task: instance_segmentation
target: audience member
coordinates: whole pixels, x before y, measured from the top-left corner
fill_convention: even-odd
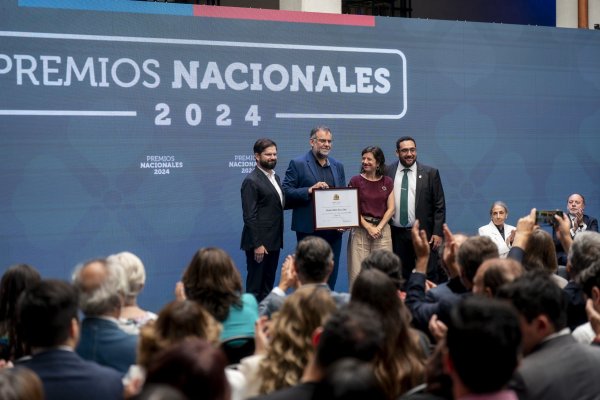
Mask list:
[[[188,338],[167,348],[150,361],[146,378],[146,384],[168,384],[177,389],[189,399],[218,400],[229,400],[231,391],[225,374],[226,358],[220,349],[216,348],[206,341],[199,338]]]
[[[169,385],[165,384],[148,384],[142,389],[140,393],[132,397],[131,396],[131,400],[189,400],[177,389]]]
[[[583,195],[575,193],[569,196],[567,203],[567,214],[570,224],[570,237],[574,239],[580,232],[591,231],[598,232],[598,223],[597,219],[584,214],[585,206],[585,199]],[[555,245],[557,257],[559,265],[567,265],[568,259],[568,249],[565,249],[562,243],[555,233]]]
[[[488,236],[497,245],[500,257],[505,259],[509,252],[513,242],[516,228],[514,226],[504,223],[508,217],[508,207],[503,201],[495,201],[490,209],[490,214],[491,220],[488,224],[483,226],[478,229],[478,234],[481,236]]]
[[[301,382],[294,386],[254,398],[256,400],[312,400],[319,383],[323,381],[328,368],[337,361],[348,357],[371,363],[383,344],[382,326],[378,319],[373,319],[373,310],[366,306],[359,304],[350,304],[336,310],[327,321],[322,329],[317,329],[313,336],[313,343],[317,343],[315,355],[310,357]]]
[[[567,271],[569,278],[569,282],[563,289],[567,299],[567,323],[572,332],[577,327],[587,322],[587,316],[585,310],[585,300],[582,289],[577,281],[577,277],[581,272],[589,267],[596,261],[600,259],[600,233],[594,232],[581,232],[576,236],[571,245],[569,250],[567,262]]]
[[[522,348],[525,356],[517,370],[510,385],[518,394],[520,399],[551,399],[555,400],[588,399],[596,398],[600,390],[600,380],[596,379],[595,373],[600,367],[600,350],[577,342],[571,336],[567,327],[566,302],[561,290],[549,276],[533,272],[525,274],[516,280],[501,287],[498,293],[499,298],[510,300],[520,315],[522,335],[523,335]]]
[[[50,280],[44,280],[27,290],[19,301],[19,327],[23,335],[23,340],[31,347],[32,357],[16,364],[29,368],[37,374],[42,381],[46,400],[67,400],[71,399],[102,400],[123,398],[123,387],[120,373],[114,370],[83,359],[74,352],[80,333],[78,321],[78,294],[76,289],[66,282]]]
[[[370,363],[352,358],[346,358],[336,362],[327,369],[325,376],[318,386],[312,400],[387,400],[388,398],[385,393],[373,371],[373,367]]]
[[[523,257],[522,264],[525,269],[529,271],[534,270],[538,270],[550,275],[560,288],[564,288],[568,282],[565,278],[557,275],[558,266],[554,244],[552,237],[549,233],[541,229],[535,229],[530,236],[525,249],[525,253]]]
[[[404,286],[404,280],[402,276],[402,267],[400,257],[392,251],[384,249],[377,249],[370,253],[361,263],[361,271],[376,269],[381,271],[387,275],[392,281],[398,290],[402,290]]]
[[[508,304],[498,300],[477,296],[462,300],[452,311],[446,338],[447,352],[445,356],[445,366],[453,382],[453,391],[455,400],[476,398],[490,400],[518,400],[515,391],[505,389],[519,362],[520,354],[521,335],[519,318],[515,310]]]
[[[418,220],[413,227],[413,242],[417,256],[416,270],[411,274],[407,286],[406,304],[412,313],[414,326],[427,333],[429,320],[435,315],[444,323],[447,319],[448,313],[451,307],[463,297],[470,295],[472,289],[474,276],[483,261],[499,257],[497,247],[490,238],[483,236],[469,237],[460,247],[457,252],[457,245],[453,241],[452,234],[446,225],[444,225],[444,234],[446,241],[447,250],[444,257],[449,269],[453,270],[449,284],[453,291],[460,295],[445,298],[438,302],[434,303],[427,302],[425,296],[425,276],[430,250],[424,231],[420,230]],[[456,261],[453,260],[456,252]]]
[[[348,255],[347,260],[348,268],[348,282],[350,288],[360,272],[362,261],[373,251],[379,249],[393,250],[390,225],[388,224],[395,211],[394,190],[394,180],[385,174],[385,157],[383,151],[378,146],[370,146],[363,149],[362,154],[360,174],[352,177],[347,186],[356,188],[359,192],[359,226],[351,229],[348,242]]]
[[[14,361],[25,355],[29,354],[16,330],[17,318],[16,306],[19,295],[41,280],[39,272],[34,268],[26,264],[18,264],[10,267],[3,273],[0,285],[0,359],[7,361]]]
[[[27,368],[19,366],[15,368],[6,368],[0,369],[0,399],[5,400],[44,400],[44,395],[43,386],[41,380],[34,372]]]
[[[410,313],[399,297],[395,285],[383,272],[376,270],[366,270],[361,273],[356,280],[352,292],[352,302],[358,302],[369,306],[378,312],[377,318],[381,320],[383,327],[384,345],[375,360],[375,373],[382,386],[388,398],[395,398],[417,385],[424,382],[425,363],[429,350],[429,340],[410,326],[411,317]]]
[[[135,254],[128,252],[121,252],[116,254],[112,255],[107,258],[107,262],[119,265],[124,269],[127,282],[125,289],[124,305],[121,310],[120,319],[123,323],[132,326],[134,332],[149,321],[157,319],[157,314],[140,308],[137,303],[137,297],[144,287],[146,279],[146,275],[144,265],[140,259]]]
[[[153,357],[166,348],[189,337],[198,337],[211,343],[215,346],[219,346],[219,338],[222,327],[200,304],[189,300],[170,302],[161,310],[156,321],[151,321],[140,329],[140,335],[137,359],[137,364],[143,368],[147,369]]]
[[[282,269],[280,282],[259,305],[259,314],[262,316],[269,316],[280,309],[285,299],[285,292],[289,289],[298,286],[309,285],[326,286],[330,275],[333,269],[334,255],[329,243],[320,237],[312,236],[307,236],[299,241],[294,256],[288,256],[284,262]],[[345,304],[349,301],[349,295],[346,293],[339,293],[331,290],[331,295],[338,306]]]
[[[444,336],[440,339],[431,355],[427,361],[425,373],[425,383],[418,385],[410,390],[400,397],[401,400],[453,400],[452,385],[452,381],[450,377],[445,371],[443,358],[446,351],[445,336],[445,331]]]
[[[488,297],[495,297],[498,290],[505,283],[511,282],[522,275],[524,271],[522,266],[519,262],[512,259],[504,258],[495,258],[484,261],[478,269],[473,280],[473,293],[487,296]]]
[[[184,273],[182,279],[186,297],[197,302],[208,310],[217,320],[223,324],[223,329],[221,333],[221,340],[237,336],[253,336],[255,322],[258,318],[258,310],[256,300],[252,294],[246,293],[242,294],[242,281],[239,272],[230,256],[222,249],[211,247],[202,248],[195,253]]]
[[[439,302],[445,299],[453,297],[459,297],[464,290],[462,285],[457,286],[452,283],[452,278],[457,276],[456,273],[457,267],[449,268],[449,264],[451,266],[456,264],[456,254],[455,254],[462,244],[468,239],[467,235],[460,233],[452,233],[452,244],[455,249],[453,254],[446,250],[450,249],[450,245],[444,242],[440,246],[438,250],[439,256],[438,258],[441,260],[442,271],[446,276],[446,280],[436,285],[426,281],[426,293],[425,298],[427,302]]]
[[[81,325],[81,338],[77,348],[77,353],[85,359],[98,362],[99,364],[113,368],[125,374],[136,359],[137,335],[133,335],[123,330],[118,320],[123,304],[126,284],[125,271],[114,263],[108,263],[103,259],[95,259],[77,267],[73,275],[74,286],[79,292],[80,309],[85,315]]]
[[[600,345],[600,325],[594,327],[592,323],[594,319],[590,314],[594,315],[600,311],[600,260],[597,260],[589,267],[580,273],[577,278],[577,282],[581,287],[584,293],[587,298],[586,303],[586,311],[589,321],[575,329],[572,334],[577,341],[588,344],[595,342]]]
[[[309,358],[313,353],[312,334],[317,328],[321,327],[332,312],[336,310],[336,305],[331,297],[329,287],[325,285],[321,286],[308,285],[302,287],[286,298],[282,308],[274,314],[268,330],[270,341],[266,343],[264,331],[264,326],[267,320],[263,317],[258,324],[256,336],[257,350],[256,355],[243,359],[239,368],[246,377],[247,384],[246,395],[250,396],[268,393],[288,387],[296,385],[300,380]]]

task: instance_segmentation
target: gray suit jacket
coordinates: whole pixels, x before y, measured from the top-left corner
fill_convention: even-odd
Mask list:
[[[600,348],[594,346],[578,343],[569,333],[551,339],[543,343],[535,350],[523,359],[510,384],[511,388],[515,390],[521,400],[538,399],[567,400],[600,400],[600,380],[597,373],[600,369]]]
[[[275,292],[271,291],[268,296],[263,299],[258,306],[259,316],[267,316],[270,318],[273,313],[279,310],[282,306],[285,300],[286,296],[282,296]],[[350,299],[350,295],[347,293],[341,293],[330,291],[332,297],[338,307],[348,303]],[[321,284],[315,284],[321,286],[330,290],[328,285],[325,283]]]

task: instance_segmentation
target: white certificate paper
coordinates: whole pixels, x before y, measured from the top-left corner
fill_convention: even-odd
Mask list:
[[[334,188],[332,189],[318,189],[313,191],[315,230],[334,229],[344,229],[359,226],[358,188]]]

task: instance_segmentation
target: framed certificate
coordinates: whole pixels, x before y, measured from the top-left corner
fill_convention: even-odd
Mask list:
[[[315,189],[313,193],[315,230],[338,229],[344,229],[359,226],[360,219],[359,218],[358,188],[333,188],[331,189]]]

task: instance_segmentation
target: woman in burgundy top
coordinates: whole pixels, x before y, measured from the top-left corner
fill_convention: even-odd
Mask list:
[[[391,231],[388,222],[394,213],[395,206],[393,186],[393,179],[384,175],[385,165],[385,158],[381,148],[374,146],[365,148],[362,152],[361,173],[351,178],[348,186],[358,188],[360,219],[360,227],[352,229],[349,237],[348,248],[348,275],[350,288],[360,271],[361,263],[375,249],[387,249],[392,251]]]

